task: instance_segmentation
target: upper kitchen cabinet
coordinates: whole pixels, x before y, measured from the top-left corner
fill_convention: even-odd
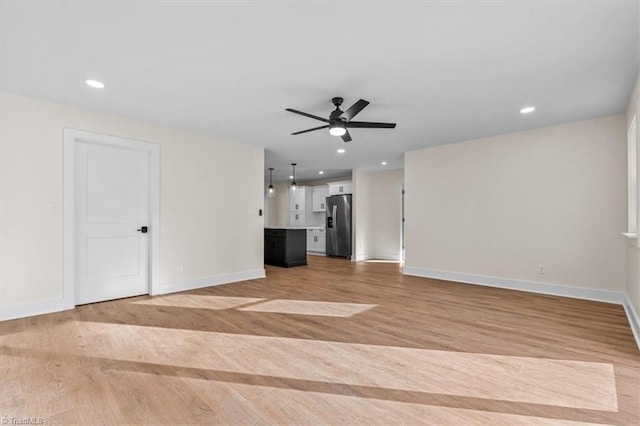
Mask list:
[[[304,227],[308,225],[308,221],[311,219],[312,213],[312,201],[313,191],[311,187],[298,186],[295,191],[290,189],[289,194],[290,209],[289,211],[290,215],[289,226],[296,227]]]
[[[312,206],[312,212],[325,212],[326,204],[326,198],[329,194],[329,188],[327,185],[313,187]]]
[[[340,182],[331,182],[327,185],[329,185],[329,195],[336,195],[353,194],[353,186],[352,181],[342,181]]]
[[[311,211],[312,205],[312,187],[297,186],[296,190],[289,190],[290,213],[295,213],[299,212],[304,213]]]

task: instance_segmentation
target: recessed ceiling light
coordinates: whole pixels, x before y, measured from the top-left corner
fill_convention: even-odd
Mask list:
[[[381,164],[382,165],[384,166],[388,164],[387,163],[386,161],[382,161]]]
[[[346,152],[347,151],[343,148],[339,148],[338,150],[337,148],[337,153],[338,153],[342,154]]]
[[[291,175],[290,174],[289,179],[293,179],[293,176]]]
[[[89,80],[85,80],[85,82],[88,86],[101,89],[105,87],[104,83],[100,82],[100,81],[88,79]]]
[[[322,175],[325,173],[322,171],[317,172],[321,175]]]
[[[520,110],[521,115],[522,114],[526,114],[531,113],[535,111],[535,107],[531,106],[527,107],[525,107]]]

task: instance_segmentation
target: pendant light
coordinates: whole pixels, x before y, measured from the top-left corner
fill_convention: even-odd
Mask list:
[[[274,169],[275,168],[269,168],[270,174],[270,182],[268,188],[268,196],[270,197],[274,197],[275,195],[275,188],[273,184],[272,183],[272,173]]]
[[[295,178],[295,168],[297,164],[295,163],[291,163],[291,164],[293,168],[293,174],[292,172],[293,179],[291,185],[291,190],[294,191],[297,189],[297,184]]]

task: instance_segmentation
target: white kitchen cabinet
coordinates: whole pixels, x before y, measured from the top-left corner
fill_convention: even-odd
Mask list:
[[[314,251],[315,247],[314,234],[312,229],[307,229],[307,251]]]
[[[329,187],[326,185],[321,186],[313,187],[312,205],[312,212],[325,212],[326,206],[326,198],[329,194]]]
[[[290,208],[290,212],[297,212],[304,211],[306,206],[306,201],[310,188],[302,186],[298,186],[295,191],[290,189],[289,192]]]
[[[336,195],[353,194],[353,185],[351,181],[344,181],[342,182],[333,182],[329,183],[329,195]]]
[[[304,213],[300,212],[291,212],[290,215],[290,226],[293,227],[305,227],[306,223],[306,218]]]
[[[298,227],[305,227],[307,224],[307,220],[312,220],[312,200],[313,192],[311,187],[298,186],[295,191],[289,189],[290,219],[289,226]]]
[[[307,251],[321,253],[325,253],[326,249],[326,244],[325,230],[316,228],[317,229],[307,229]]]
[[[316,244],[317,252],[324,253],[326,252],[326,243],[325,234],[323,233],[315,236],[316,238]]]

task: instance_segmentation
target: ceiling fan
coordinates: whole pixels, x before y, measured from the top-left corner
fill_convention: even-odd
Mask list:
[[[354,117],[368,105],[368,101],[361,99],[354,104],[345,111],[339,109],[343,102],[343,98],[339,97],[333,97],[332,102],[336,108],[330,115],[329,119],[324,118],[314,115],[293,109],[287,107],[286,111],[298,114],[327,123],[326,125],[292,133],[292,135],[296,135],[326,128],[329,128],[329,133],[334,136],[341,136],[344,142],[348,142],[352,140],[348,130],[350,128],[396,128],[396,123],[363,122],[359,121],[351,121]]]

